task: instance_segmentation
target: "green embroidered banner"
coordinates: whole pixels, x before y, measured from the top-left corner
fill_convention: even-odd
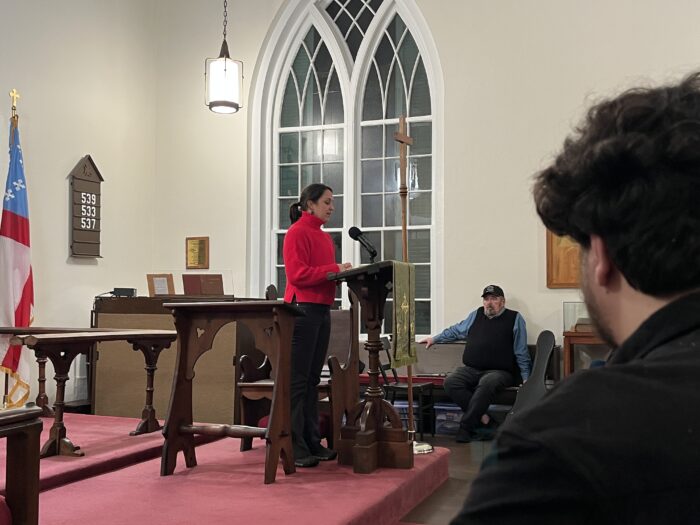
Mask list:
[[[413,264],[396,261],[393,261],[393,343],[392,367],[396,368],[417,363],[417,355],[415,347],[415,268]]]

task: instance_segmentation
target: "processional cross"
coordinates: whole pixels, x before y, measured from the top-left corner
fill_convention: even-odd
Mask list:
[[[407,152],[408,146],[413,144],[413,138],[406,133],[406,123],[405,116],[402,115],[399,120],[399,131],[394,133],[394,140],[400,143],[400,183],[399,190],[402,214],[402,256],[404,262],[408,262],[407,245],[407,179],[406,175],[407,163]]]
[[[407,179],[406,175],[407,161],[407,152],[408,146],[413,144],[413,138],[408,135],[406,131],[406,120],[403,114],[399,119],[399,131],[394,133],[394,140],[400,144],[400,179],[399,192],[401,204],[402,224],[402,256],[403,262],[408,262],[407,241]],[[413,411],[412,368],[412,364],[407,364],[407,382],[408,428],[409,438],[414,444],[415,450],[415,427]],[[408,305],[405,301],[400,307],[408,310]]]

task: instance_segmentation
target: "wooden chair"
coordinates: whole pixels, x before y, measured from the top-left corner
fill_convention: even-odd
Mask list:
[[[391,366],[391,343],[387,337],[382,337],[384,359],[380,358],[380,370],[384,384],[383,387],[388,401],[394,404],[398,395],[400,399],[404,399],[408,400],[408,383],[400,380],[396,369]],[[419,383],[413,382],[412,386],[414,403],[417,403],[417,409],[414,413],[422,441],[427,422],[434,437],[434,407],[433,382],[427,382]],[[391,372],[391,379],[386,373]],[[407,406],[407,411],[413,408]]]
[[[278,291],[275,285],[271,284],[266,288],[265,293],[265,299],[268,300],[277,300],[278,298]]]
[[[343,415],[359,400],[358,371],[358,324],[356,307],[345,310],[331,310],[331,332],[327,358],[329,365],[329,373],[322,373],[321,381],[318,386],[319,400],[328,398],[330,406],[329,432],[326,437],[330,448],[338,438]],[[239,360],[240,371],[235,391],[235,403],[239,410],[241,424],[249,426],[258,426],[258,422],[269,413],[275,373],[267,359],[260,360],[254,355],[244,354]],[[241,451],[250,450],[252,446],[252,438],[241,438]]]

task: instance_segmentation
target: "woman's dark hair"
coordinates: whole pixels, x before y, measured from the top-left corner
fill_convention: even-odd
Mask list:
[[[585,248],[590,247],[590,235],[598,235],[603,239],[612,261],[631,286],[647,295],[666,296],[700,287],[700,147],[700,73],[694,73],[677,84],[663,87],[633,89],[593,107],[574,135],[569,137],[552,165],[537,175],[533,191],[537,211],[546,227],[558,234],[569,235]]]
[[[319,183],[312,183],[303,189],[300,196],[300,200],[290,205],[289,212],[290,219],[292,224],[296,222],[302,215],[302,211],[307,211],[307,204],[309,200],[315,203],[319,200],[326,191],[333,193],[333,189],[325,184]]]

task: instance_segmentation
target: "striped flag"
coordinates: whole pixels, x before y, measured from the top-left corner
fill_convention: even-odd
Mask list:
[[[0,222],[0,325],[7,326],[26,327],[32,323],[33,295],[33,282],[30,255],[30,236],[27,191],[18,126],[18,117],[11,118],[10,130],[9,153],[10,160],[7,180],[3,200],[2,218]],[[0,338],[0,369],[10,376],[8,396],[6,400],[6,407],[11,408],[24,405],[29,396],[29,371],[31,365],[29,351],[23,351],[23,346],[9,345],[9,337]]]

